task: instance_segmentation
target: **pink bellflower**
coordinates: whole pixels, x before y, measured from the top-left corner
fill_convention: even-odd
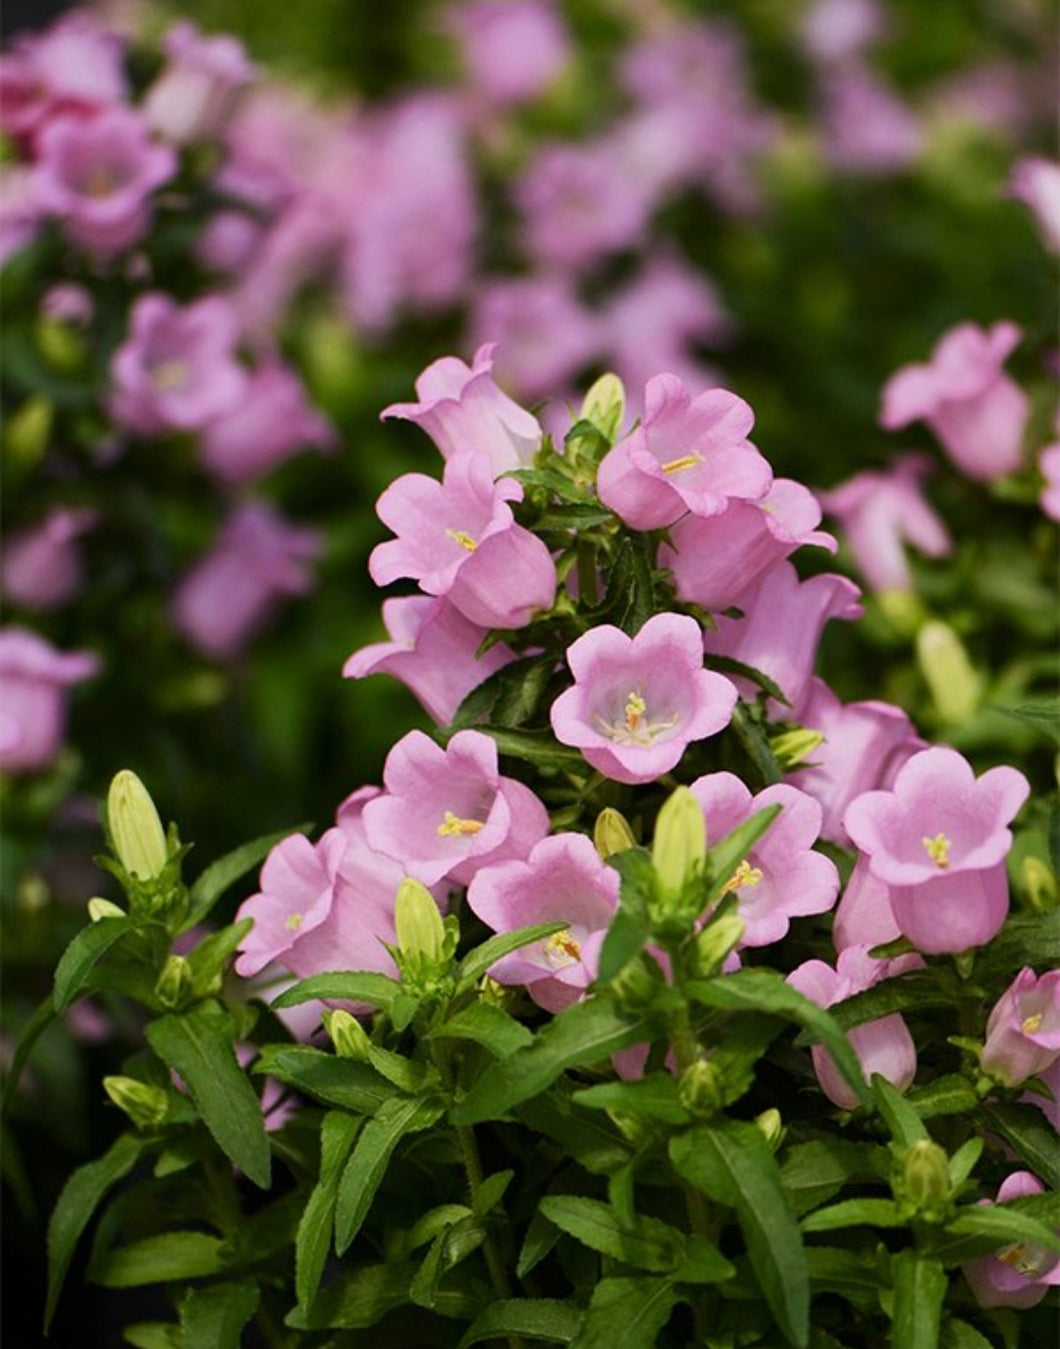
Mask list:
[[[1060,971],[1049,971],[1039,977],[1030,967],[1024,967],[993,1008],[988,1019],[981,1063],[984,1072],[1007,1087],[1013,1087],[1049,1068],[1060,1056]]]
[[[37,634],[19,626],[0,629],[0,772],[17,774],[38,772],[50,766],[58,756],[62,746],[67,714],[67,691],[72,685],[95,675],[99,669],[99,659],[91,652],[61,652]]]
[[[59,508],[52,511],[40,522],[10,536],[0,551],[0,590],[8,600],[29,609],[47,610],[59,607],[74,598],[81,589],[83,574],[81,554],[77,539],[97,524],[100,515],[93,508]]]
[[[962,1266],[962,1271],[979,1305],[984,1308],[1009,1307],[1024,1310],[1037,1305],[1047,1294],[1050,1287],[1060,1284],[1060,1259],[1054,1251],[1022,1241],[1004,1248],[997,1253],[981,1257]],[[1003,1203],[1027,1196],[1045,1193],[1045,1186],[1032,1172],[1019,1171],[1010,1174],[999,1187],[995,1202]]]
[[[206,36],[191,21],[181,20],[173,25],[166,34],[162,44],[168,63],[144,96],[143,111],[147,122],[155,132],[168,141],[180,145],[215,139],[222,133],[240,90],[255,77],[256,72],[239,40],[228,34]]]

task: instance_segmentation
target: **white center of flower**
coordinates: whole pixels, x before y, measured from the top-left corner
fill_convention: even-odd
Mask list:
[[[478,546],[477,542],[466,532],[462,530],[454,530],[450,528],[446,528],[445,532],[447,536],[468,552],[475,552]]]
[[[610,722],[598,716],[597,720],[604,734],[611,740],[619,744],[631,746],[649,746],[663,733],[677,724],[679,718],[676,713],[664,719],[654,722],[649,719],[647,702],[641,692],[634,690],[627,695],[621,719]]]
[[[190,370],[187,362],[180,359],[175,358],[162,361],[152,369],[150,374],[151,382],[156,390],[161,393],[176,391],[185,388],[188,382]]]
[[[483,822],[477,820],[458,817],[447,809],[443,816],[443,821],[438,827],[437,832],[439,836],[448,837],[456,837],[474,835],[481,831],[483,827]]]
[[[933,837],[926,836],[922,838],[922,844],[930,857],[942,871],[949,868],[951,842],[944,833],[940,832]]]
[[[544,954],[549,965],[556,969],[568,966],[581,958],[581,948],[577,941],[569,935],[569,931],[562,931],[554,934],[543,945]]]

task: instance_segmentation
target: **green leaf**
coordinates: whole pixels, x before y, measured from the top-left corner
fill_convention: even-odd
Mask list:
[[[502,1299],[491,1303],[479,1314],[458,1343],[457,1349],[466,1349],[482,1341],[521,1338],[565,1344],[570,1342],[577,1330],[583,1315],[582,1309],[568,1301],[545,1299]]]
[[[631,1145],[608,1118],[578,1110],[561,1088],[557,1088],[529,1099],[515,1109],[514,1115],[530,1129],[556,1141],[570,1158],[591,1174],[608,1176],[629,1163],[632,1153]]]
[[[951,1188],[955,1190],[967,1180],[982,1154],[985,1144],[981,1137],[971,1137],[950,1157],[948,1170]]]
[[[708,860],[710,887],[706,907],[714,903],[719,899],[740,863],[747,858],[756,842],[765,834],[781,811],[781,805],[775,803],[758,812],[721,839],[709,845]]]
[[[388,976],[372,972],[323,972],[299,981],[287,989],[270,1003],[273,1009],[282,1009],[317,999],[365,1003],[387,1011],[401,990],[400,982]]]
[[[1060,698],[1053,697],[1010,707],[995,706],[993,710],[1020,721],[1032,727],[1055,744],[1060,746]]]
[[[369,1043],[366,1050],[369,1063],[379,1074],[402,1091],[411,1094],[420,1094],[429,1087],[438,1086],[438,1072],[431,1065],[416,1062],[402,1055]]]
[[[596,1063],[646,1038],[647,1026],[643,1019],[633,1020],[625,1016],[608,1000],[594,996],[559,1013],[536,1037],[533,1044],[495,1065],[482,1075],[465,1098],[451,1109],[451,1120],[458,1125],[478,1123],[502,1116],[514,1106],[540,1093],[568,1068]]]
[[[196,988],[205,991],[211,979],[221,973],[229,958],[252,927],[254,921],[249,918],[225,927],[202,940],[186,957]]]
[[[753,682],[777,702],[786,707],[792,706],[783,691],[775,681],[763,671],[734,658],[714,653],[708,653],[706,659],[707,667],[712,670],[745,678]],[[768,742],[763,734],[763,739],[768,747]]]
[[[430,1032],[431,1038],[469,1040],[479,1044],[486,1049],[496,1058],[506,1058],[533,1042],[532,1031],[495,1005],[479,1001],[456,1013]]]
[[[875,1176],[878,1170],[873,1164],[873,1154],[878,1156],[881,1150],[864,1145],[831,1138],[819,1138],[793,1147],[788,1151],[781,1168],[781,1177],[795,1213],[800,1216],[828,1200],[853,1178]]]
[[[950,1317],[945,1322],[942,1341],[944,1349],[993,1349],[992,1343],[974,1327],[965,1321]]]
[[[473,1215],[472,1211],[466,1204],[441,1204],[421,1215],[408,1229],[400,1234],[397,1245],[398,1255],[403,1258],[422,1246],[432,1241],[440,1234],[460,1220]]]
[[[390,1310],[409,1301],[409,1289],[416,1266],[409,1262],[364,1265],[349,1271],[320,1290],[309,1308],[299,1306],[287,1316],[285,1324],[293,1329],[306,1330],[334,1328],[355,1329],[373,1326]]]
[[[655,1219],[640,1217],[632,1229],[625,1228],[610,1205],[594,1199],[562,1195],[547,1195],[540,1201],[539,1210],[551,1223],[592,1249],[637,1268],[653,1272],[671,1272],[685,1255],[684,1235],[677,1229]]]
[[[685,1124],[691,1120],[690,1112],[681,1104],[678,1083],[668,1072],[650,1073],[639,1079],[626,1082],[606,1082],[576,1091],[572,1099],[580,1105],[603,1110],[617,1110],[675,1124]]]
[[[996,972],[999,978],[1009,978],[1012,970],[1028,964],[1035,967],[1060,965],[1060,908],[1054,908],[1044,913],[1012,917],[1007,920],[1003,929],[977,957],[976,971]]]
[[[845,1036],[829,1013],[789,985],[779,973],[765,968],[749,968],[708,980],[691,981],[687,987],[689,994],[702,1004],[731,1011],[753,1011],[779,1016],[803,1026],[826,1047],[847,1083],[865,1104],[871,1104],[872,1097],[866,1085],[860,1063]]]
[[[726,1119],[710,1126],[703,1125],[670,1139],[670,1158],[680,1175],[714,1201],[734,1208],[746,1243],[752,1269],[785,1338],[793,1345],[806,1346],[809,1332],[809,1280],[801,1234],[784,1193],[781,1177],[771,1150],[756,1125]]]
[[[959,1074],[947,1074],[922,1087],[909,1091],[906,1099],[921,1119],[950,1115],[967,1115],[978,1107],[978,1098],[968,1079]]]
[[[906,1226],[906,1219],[896,1203],[888,1199],[867,1197],[846,1200],[811,1213],[801,1221],[802,1230],[807,1233],[828,1231],[863,1225],[881,1228],[901,1228]]]
[[[321,1128],[321,1153],[320,1176],[306,1204],[296,1237],[296,1293],[298,1304],[307,1307],[316,1295],[331,1245],[335,1209],[339,1180],[362,1123],[360,1119],[338,1111],[331,1111],[324,1116]]]
[[[940,1262],[913,1249],[906,1249],[895,1255],[891,1263],[894,1291],[892,1343],[905,1349],[938,1349],[943,1303],[948,1285],[948,1278]]]
[[[535,942],[543,940],[566,928],[570,925],[561,921],[533,925],[497,934],[469,952],[460,963],[457,972],[457,991],[462,991],[473,986],[498,960],[516,950]]]
[[[500,754],[527,762],[544,771],[550,771],[583,774],[588,772],[586,762],[578,750],[560,745],[550,731],[522,730],[503,729],[489,725],[481,725],[475,728],[482,733],[489,735],[496,743]]]
[[[216,1274],[223,1268],[220,1238],[202,1232],[181,1230],[162,1233],[125,1246],[105,1251],[92,1262],[88,1272],[90,1280],[107,1287],[122,1288],[158,1283],[174,1282]]]
[[[190,890],[189,911],[180,931],[185,932],[202,922],[229,887],[265,859],[274,846],[288,837],[311,830],[312,823],[304,823],[251,840],[216,860],[201,873]]]
[[[514,1170],[507,1169],[494,1173],[487,1177],[477,1186],[472,1200],[474,1215],[479,1218],[485,1217],[501,1200],[514,1176]]]
[[[122,1332],[122,1338],[136,1349],[184,1349],[183,1331],[179,1325],[172,1323],[156,1322],[152,1323],[139,1323],[125,1327]]]
[[[783,775],[764,727],[756,716],[753,709],[740,700],[735,707],[730,725],[752,765],[766,786],[782,781]]]
[[[662,1278],[632,1277],[628,1278],[605,1278],[595,1287],[589,1305],[577,1334],[571,1342],[573,1349],[614,1349],[618,1344],[624,1349],[654,1349],[659,1334],[681,1296],[670,1281]]]
[[[434,1101],[405,1097],[394,1097],[382,1105],[375,1116],[367,1122],[361,1131],[341,1178],[336,1201],[336,1250],[340,1256],[344,1254],[362,1226],[397,1145],[406,1134],[426,1130],[441,1117],[444,1108]]]
[[[613,979],[625,965],[643,949],[651,934],[650,907],[654,899],[656,880],[650,852],[640,848],[631,848],[611,856],[608,861],[621,875],[620,907],[608,928],[599,956],[597,979],[598,983],[606,983]]]
[[[114,945],[127,933],[134,930],[137,924],[131,917],[104,917],[79,931],[66,948],[56,968],[54,990],[54,1004],[57,1012],[62,1013],[84,993],[94,986],[92,976],[97,965]]]
[[[268,1045],[253,1066],[254,1073],[272,1077],[327,1105],[351,1111],[360,1115],[371,1115],[396,1094],[396,1088],[367,1064],[347,1059],[306,1046]]]
[[[50,1026],[57,1016],[53,994],[49,993],[37,1007],[28,1022],[23,1026],[3,1084],[2,1109],[6,1113],[9,1102],[14,1099],[21,1076],[39,1037]]]
[[[240,1349],[243,1329],[257,1310],[260,1294],[255,1283],[221,1283],[205,1287],[190,1288],[181,1304],[180,1312],[184,1335],[184,1349]]]
[[[269,1187],[271,1154],[259,1100],[238,1063],[234,1050],[236,1027],[226,1010],[211,999],[196,1004],[185,1014],[165,1016],[147,1025],[148,1043],[168,1067],[179,1073],[214,1139],[234,1164],[262,1189]]]
[[[501,728],[516,728],[532,720],[542,705],[547,688],[556,671],[556,657],[538,655],[515,661],[496,671],[470,692],[461,704],[451,722],[450,730],[454,731],[486,722]]]
[[[928,1132],[918,1114],[897,1089],[877,1072],[872,1077],[872,1091],[881,1114],[894,1140],[907,1148],[917,1141],[929,1139]]]
[[[880,1278],[875,1257],[867,1258],[855,1250],[811,1245],[806,1248],[807,1265],[814,1290],[834,1292],[863,1311],[874,1314],[879,1309]]]
[[[1056,1146],[1055,1133],[1047,1124],[1040,1110],[1033,1106],[1014,1102],[987,1102],[981,1106],[980,1113],[986,1129],[997,1134],[1014,1149],[1029,1170],[1040,1178],[1049,1189],[1060,1190],[1060,1151]]]
[[[735,1268],[706,1237],[696,1234],[687,1237],[687,1248],[685,1257],[671,1275],[676,1283],[713,1284],[733,1278],[736,1272]]]
[[[844,1031],[856,1026],[896,1012],[949,1006],[949,998],[932,977],[917,971],[910,971],[887,979],[830,1007],[829,1012]]]
[[[131,1134],[122,1134],[103,1156],[78,1168],[70,1177],[60,1194],[49,1222],[47,1237],[48,1263],[48,1290],[44,1322],[46,1331],[51,1321],[69,1264],[81,1235],[99,1204],[110,1189],[130,1172],[146,1146],[145,1141]]]
[[[1026,1242],[1060,1252],[1060,1235],[1038,1219],[1005,1203],[997,1204],[966,1206],[947,1226],[949,1236],[979,1236],[992,1238],[999,1245],[1015,1242]]]
[[[634,636],[655,612],[655,601],[652,564],[654,549],[649,535],[639,534],[626,534],[619,544],[610,573],[609,591],[614,595],[614,621],[627,635]]]

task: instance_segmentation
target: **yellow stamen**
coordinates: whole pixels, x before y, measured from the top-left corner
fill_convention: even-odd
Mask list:
[[[437,831],[440,836],[455,836],[476,835],[483,827],[483,822],[472,819],[465,819],[457,817],[451,811],[445,810],[443,819],[443,823],[439,825]]]
[[[109,169],[102,166],[96,166],[91,172],[84,186],[87,195],[94,198],[103,198],[112,194],[118,185],[118,181],[116,177]]]
[[[659,734],[673,727],[680,720],[677,714],[656,722],[647,721],[647,701],[639,691],[631,690],[628,694],[623,710],[622,719],[608,722],[601,716],[596,719],[602,731],[609,739],[624,745],[651,746]]]
[[[924,836],[921,842],[931,858],[941,870],[949,869],[950,863],[950,854],[951,841],[940,831],[935,837]]]
[[[303,921],[303,914],[295,912],[288,915],[285,921],[285,926],[289,931],[296,932],[300,929]]]
[[[187,383],[189,371],[187,362],[179,359],[173,359],[162,362],[151,371],[151,381],[158,392],[167,392],[181,388]]]
[[[1028,1017],[1023,1021],[1021,1029],[1023,1034],[1030,1035],[1038,1031],[1043,1021],[1043,1013],[1038,1013]]]
[[[647,709],[646,701],[636,691],[631,691],[628,695],[624,710],[624,717],[627,730],[632,733],[637,730]]]
[[[673,474],[695,466],[703,461],[703,456],[694,452],[671,460],[662,464],[663,473]]]
[[[463,548],[469,552],[475,552],[478,546],[476,542],[467,532],[460,530],[455,530],[447,528],[445,531],[446,535]]]
[[[746,886],[754,888],[762,881],[764,873],[760,868],[751,866],[749,862],[745,857],[740,863],[723,888],[722,895],[727,894]]]
[[[544,947],[544,951],[549,963],[557,967],[568,964],[581,958],[581,950],[579,944],[571,937],[567,931],[561,931],[549,938]]]

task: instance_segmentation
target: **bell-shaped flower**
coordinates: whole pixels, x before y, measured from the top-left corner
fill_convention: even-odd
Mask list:
[[[838,520],[858,569],[874,591],[912,591],[913,583],[904,547],[907,542],[928,557],[942,557],[952,552],[952,542],[946,527],[928,503],[921,486],[922,477],[930,470],[930,461],[920,454],[900,455],[886,471],[864,471],[834,488],[817,494],[824,511]]]
[[[855,799],[845,812],[844,825],[875,876],[891,887],[891,908],[900,930],[919,950],[932,954],[957,953],[990,941],[1001,928],[1008,910],[1008,885],[1003,861],[1013,841],[1008,825],[1028,796],[1030,786],[1023,774],[1008,766],[993,767],[977,779],[967,761],[953,749],[935,746],[913,756],[900,769],[890,790],[870,791]]]
[[[812,1001],[826,1008],[872,986],[880,980],[908,968],[910,956],[894,962],[872,960],[865,946],[853,946],[841,951],[835,969],[820,960],[809,960],[791,972],[786,981]],[[867,1080],[877,1072],[901,1092],[909,1087],[915,1077],[917,1063],[916,1046],[903,1018],[896,1013],[853,1027],[846,1033]],[[811,1050],[815,1072],[822,1090],[834,1104],[843,1109],[855,1109],[861,1102],[838,1070],[829,1052],[820,1044]]]
[[[915,753],[927,747],[902,709],[886,702],[874,700],[843,704],[823,680],[815,677],[810,681],[799,714],[799,724],[821,733],[825,739],[811,752],[809,765],[788,775],[786,779],[819,801],[824,810],[821,836],[844,847],[851,845],[842,821],[849,802],[868,791],[890,786],[901,765]]]
[[[832,618],[850,620],[862,614],[858,587],[846,578],[828,572],[801,581],[792,563],[785,561],[768,570],[735,601],[744,614],[741,619],[718,615],[715,629],[704,633],[704,646],[707,653],[734,658],[765,673],[780,687],[790,706],[781,712],[773,703],[774,714],[798,720],[813,671],[819,642],[825,625]],[[751,680],[738,676],[735,681],[743,697],[754,698],[758,688]]]
[[[486,105],[483,111],[495,119],[497,106],[523,103],[540,95],[554,82],[570,56],[570,43],[551,0],[467,0],[446,10],[445,23],[458,42],[465,75],[473,97]]]
[[[671,374],[660,374],[649,380],[645,390],[645,413],[641,424],[608,452],[598,468],[597,487],[600,500],[634,530],[651,530],[670,526],[688,511],[700,516],[718,515],[732,498],[756,500],[767,494],[773,478],[768,463],[747,439],[755,418],[748,403],[724,389],[711,389],[693,398],[681,380]]]
[[[916,420],[926,421],[958,469],[972,479],[992,481],[1018,469],[1022,460],[1022,438],[1031,403],[1024,392],[1002,369],[1003,362],[1021,340],[1021,331],[1013,322],[999,321],[987,331],[970,322],[959,324],[941,337],[928,363],[905,366],[893,375],[884,388],[880,423],[886,430],[897,430]]]
[[[546,545],[530,531],[516,524],[509,502],[522,500],[523,487],[509,478],[494,482],[487,454],[469,451],[451,458],[446,465],[442,482],[416,472],[399,477],[379,498],[376,512],[398,537],[375,546],[368,564],[374,582],[382,586],[404,576],[416,580],[428,595],[445,595],[467,619],[485,628],[517,628],[529,623],[535,611],[551,606],[555,593],[556,569]]]
[[[859,855],[835,912],[832,932],[835,949],[839,953],[852,946],[875,947],[895,940],[902,935],[891,906],[891,888],[871,872],[867,857]]]
[[[91,508],[60,508],[52,511],[40,523],[11,535],[5,542],[0,553],[0,589],[8,600],[29,609],[46,610],[61,606],[76,596],[82,586],[83,570],[78,538],[97,524],[99,514]]]
[[[558,741],[578,747],[589,764],[607,777],[628,784],[650,782],[675,767],[689,743],[715,734],[729,724],[737,698],[736,687],[726,677],[703,669],[701,628],[689,615],[655,614],[633,638],[611,625],[596,626],[575,641],[566,654],[576,684],[558,697],[551,708],[551,724]]]
[[[543,398],[555,399],[563,384],[596,359],[600,346],[602,331],[599,319],[579,299],[572,280],[551,272],[492,281],[479,287],[474,295],[471,322],[472,338],[480,343],[497,342],[496,375],[521,398],[532,401]]]
[[[235,408],[246,388],[246,373],[236,359],[235,350],[239,334],[236,316],[228,301],[219,296],[209,296],[184,307],[159,292],[142,296],[132,305],[129,335],[116,351],[111,364],[112,389],[109,408],[117,421],[140,435],[152,435],[171,430],[195,431]]]
[[[58,218],[68,237],[98,259],[107,259],[138,242],[147,231],[151,214],[149,198],[156,188],[176,175],[178,164],[172,148],[153,141],[144,119],[133,109],[121,105],[102,109],[93,116],[59,116],[44,127],[39,136],[39,155],[34,171],[35,200],[44,212]]]
[[[817,801],[787,784],[774,784],[753,796],[743,782],[730,772],[719,772],[697,778],[689,788],[703,811],[708,840],[718,840],[770,805],[781,805],[781,811],[763,835],[739,863],[724,890],[737,896],[739,915],[746,927],[739,945],[757,947],[777,942],[787,933],[790,918],[828,912],[836,902],[840,880],[834,863],[811,847],[819,836],[822,813]]]
[[[1008,184],[1009,194],[1024,203],[1033,214],[1043,243],[1051,251],[1060,253],[1060,163],[1038,156],[1025,156],[1015,163]]]
[[[993,1254],[981,1257],[962,1266],[962,1271],[979,1305],[984,1308],[1001,1307],[1028,1309],[1040,1303],[1051,1287],[1060,1284],[1060,1259],[1054,1251],[1024,1242],[1017,1242]],[[1045,1187],[1033,1173],[1026,1171],[1010,1173],[998,1188],[995,1202],[1003,1203],[1027,1196],[1044,1193]]]
[[[536,418],[502,391],[492,377],[494,343],[480,346],[470,367],[457,357],[443,357],[426,368],[415,383],[419,402],[390,404],[380,416],[399,418],[415,422],[431,437],[446,461],[466,450],[488,454],[494,478],[509,470],[529,467],[541,444],[542,430]]]
[[[19,774],[39,771],[48,767],[58,755],[62,747],[67,711],[67,688],[94,675],[99,671],[99,659],[91,652],[61,652],[37,634],[26,629],[12,627],[0,630],[0,772]]]
[[[620,879],[618,873],[601,859],[591,840],[582,834],[563,833],[540,840],[525,861],[514,860],[482,868],[472,879],[467,896],[469,908],[496,932],[506,932],[532,924],[563,921],[569,925],[565,929],[503,957],[488,972],[501,984],[525,986],[535,1003],[555,1013],[579,999],[596,976],[600,947],[618,906]]]
[[[240,90],[255,78],[256,71],[239,40],[229,34],[205,35],[191,22],[181,19],[168,30],[162,44],[167,60],[166,66],[144,95],[143,113],[151,128],[166,140],[181,145],[218,138],[226,125]]]
[[[1039,977],[1030,967],[1024,967],[991,1011],[987,1024],[986,1038],[981,1057],[981,1066],[987,1074],[1007,1086],[1015,1086],[1049,1068],[1060,1056],[1060,971],[1050,971]]]
[[[548,812],[533,792],[517,780],[500,775],[496,742],[480,732],[468,730],[455,733],[444,750],[421,731],[408,732],[391,750],[384,767],[385,793],[364,806],[364,824],[369,845],[403,864],[409,875],[429,886],[446,879],[465,885],[484,864],[524,858],[549,830]]]
[[[512,650],[499,642],[480,655],[478,651],[487,630],[470,622],[447,599],[424,596],[404,596],[384,600],[382,607],[383,618],[390,640],[369,645],[350,655],[343,668],[344,678],[361,678],[384,671],[405,684],[439,725],[448,725],[466,696],[490,675],[516,658]]]
[[[659,563],[673,572],[679,598],[713,610],[731,606],[755,582],[802,545],[821,546],[834,553],[837,545],[831,535],[816,528],[821,522],[821,509],[811,491],[791,479],[776,479],[761,501],[729,500],[720,513],[709,516],[686,514],[671,527],[659,551]]]

